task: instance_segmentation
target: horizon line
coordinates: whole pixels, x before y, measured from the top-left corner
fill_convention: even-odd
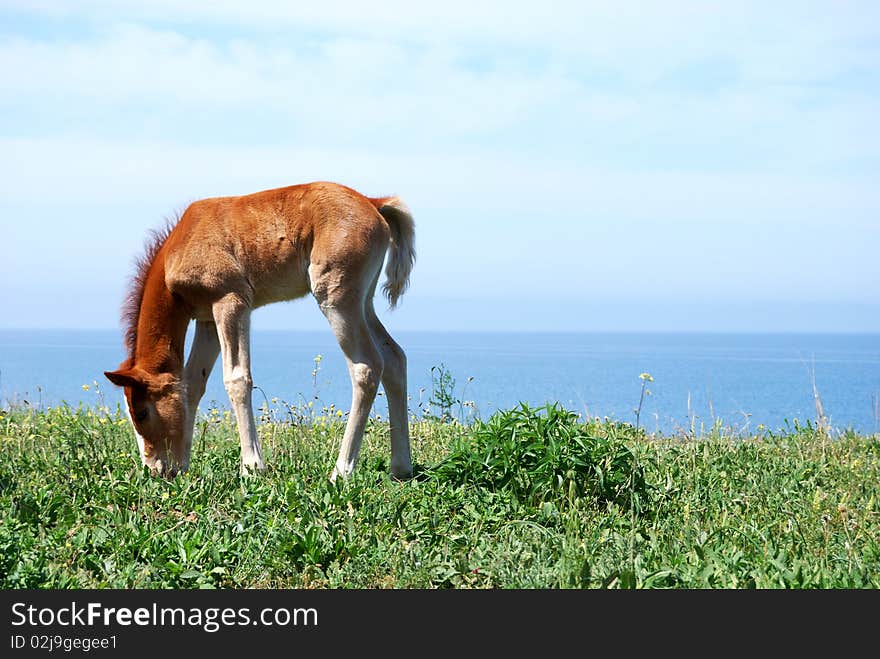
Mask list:
[[[754,334],[771,335],[794,334],[833,335],[880,335],[880,329],[806,329],[802,328],[790,329],[699,329],[686,328],[673,329],[569,328],[529,328],[525,329],[511,328],[478,328],[474,329],[458,328],[398,328],[396,332],[435,334],[631,334],[635,335],[652,334]],[[58,331],[63,332],[118,332],[122,335],[122,329],[110,327],[21,326],[23,327],[0,327],[0,332]],[[322,334],[327,332],[327,328],[281,328],[275,327],[267,328],[251,327],[252,333],[276,332],[307,333],[315,333]]]

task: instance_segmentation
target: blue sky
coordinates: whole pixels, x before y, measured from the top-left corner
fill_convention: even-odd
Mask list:
[[[0,299],[0,327],[115,328],[127,280],[148,230],[195,198],[243,193],[318,179],[338,180],[372,196],[397,193],[408,202],[416,217],[418,258],[410,290],[385,323],[392,329],[493,330],[880,331],[880,130],[880,8],[873,2],[529,2],[360,3],[216,2],[0,1]],[[255,328],[325,328],[312,300],[260,309],[254,316]]]

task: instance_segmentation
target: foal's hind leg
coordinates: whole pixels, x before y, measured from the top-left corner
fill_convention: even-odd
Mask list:
[[[352,472],[356,465],[368,416],[376,396],[383,371],[383,360],[373,341],[371,334],[363,318],[363,313],[352,312],[336,307],[326,307],[322,309],[330,323],[339,344],[346,358],[352,386],[352,402],[350,411],[338,457],[331,477],[333,481],[337,476],[348,477]]]
[[[382,383],[388,402],[391,443],[391,453],[390,472],[393,477],[403,479],[412,477],[412,468],[407,405],[407,366],[405,353],[389,334],[376,315],[371,294],[367,299],[365,305],[366,318],[376,344],[381,353],[384,364]]]
[[[229,294],[214,304],[213,309],[222,356],[224,384],[236,417],[241,445],[241,473],[246,475],[251,468],[258,471],[265,469],[252,408],[252,381],[249,352],[250,308],[242,298],[236,294]]]
[[[316,272],[311,272],[313,292],[323,313],[327,319],[346,358],[352,386],[352,403],[339,454],[331,476],[331,481],[340,476],[344,478],[350,475],[356,466],[368,415],[375,398],[383,371],[383,361],[365,319],[362,292],[358,293],[358,286],[347,289],[336,288],[331,292],[328,287],[322,286]]]

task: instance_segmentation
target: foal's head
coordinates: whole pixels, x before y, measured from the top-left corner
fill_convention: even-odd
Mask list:
[[[136,435],[143,463],[155,474],[172,477],[180,471],[186,471],[190,460],[191,430],[187,432],[185,397],[180,380],[169,373],[152,374],[135,366],[105,373],[106,377],[113,383],[124,388],[126,407]]]

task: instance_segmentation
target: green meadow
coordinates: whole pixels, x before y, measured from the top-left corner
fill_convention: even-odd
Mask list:
[[[196,423],[191,471],[170,481],[150,476],[143,468],[124,412],[102,406],[35,410],[21,405],[0,411],[0,585],[4,588],[409,588],[713,588],[875,588],[880,586],[880,437],[831,432],[808,423],[754,436],[735,436],[719,426],[698,435],[654,436],[629,423],[584,418],[555,404],[538,409],[521,406],[464,425],[446,415],[412,417],[411,430],[416,477],[403,483],[388,478],[388,423],[375,416],[369,422],[358,468],[350,480],[331,483],[328,478],[342,435],[345,416],[333,409],[296,408],[266,401],[259,427],[268,469],[260,476],[240,477],[238,436],[228,412],[209,408]]]

